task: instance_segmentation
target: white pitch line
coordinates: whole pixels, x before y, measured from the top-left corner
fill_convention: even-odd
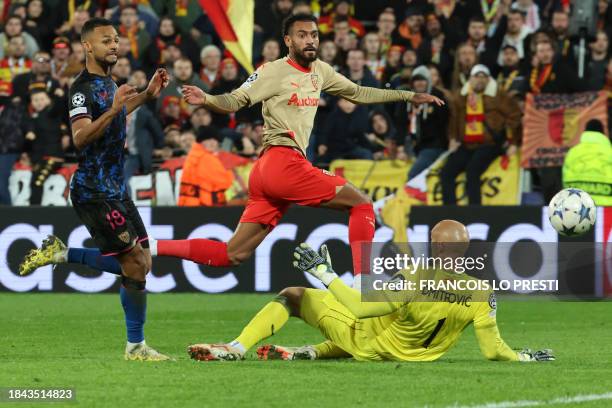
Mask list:
[[[494,402],[477,405],[460,405],[456,404],[448,406],[444,408],[515,408],[539,406],[544,406],[552,404],[567,404],[578,403],[601,400],[612,400],[612,392],[600,394],[591,394],[579,395],[568,397],[561,397],[549,400],[526,400],[510,401]]]

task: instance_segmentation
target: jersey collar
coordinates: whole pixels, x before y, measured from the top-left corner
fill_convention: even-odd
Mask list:
[[[300,65],[289,57],[287,57],[287,63],[295,68],[300,71],[306,73],[310,73],[311,71],[311,69],[310,68],[306,68]]]

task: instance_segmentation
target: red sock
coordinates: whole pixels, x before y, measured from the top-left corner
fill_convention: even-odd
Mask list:
[[[157,243],[157,256],[170,256],[190,260],[199,264],[219,267],[231,265],[227,252],[227,243],[206,239],[191,239],[187,240],[159,240]]]
[[[369,261],[371,245],[374,236],[375,228],[375,216],[372,204],[361,204],[351,208],[349,222],[349,241],[352,253],[354,274],[359,275],[363,271],[367,273],[369,268]]]

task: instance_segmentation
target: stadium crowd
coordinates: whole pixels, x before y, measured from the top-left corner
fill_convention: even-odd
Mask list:
[[[598,0],[597,35],[587,41],[584,78],[578,78],[579,52],[578,38],[570,36],[570,0],[344,0],[322,1],[292,0],[256,0],[253,57],[254,67],[287,55],[280,28],[289,13],[313,13],[319,17],[321,59],[360,85],[431,93],[446,100],[446,107],[403,104],[360,106],[322,93],[308,157],[323,168],[336,159],[414,160],[408,177],[414,177],[447,150],[452,151],[440,173],[444,203],[455,204],[455,176],[466,171],[466,189],[470,204],[480,204],[480,176],[498,156],[515,154],[522,138],[522,115],[526,93],[568,93],[605,89],[612,96],[612,68],[609,37],[612,33],[612,8],[607,0]],[[158,65],[167,67],[172,80],[159,99],[139,108],[128,120],[126,176],[151,173],[162,161],[188,155],[183,175],[195,183],[210,183],[210,195],[200,200],[182,200],[183,205],[219,205],[225,202],[215,194],[228,188],[232,179],[217,156],[225,151],[252,160],[260,153],[263,128],[260,104],[228,116],[187,105],[181,97],[181,85],[195,85],[214,95],[238,88],[249,75],[224,48],[211,22],[196,0],[69,0],[1,1],[0,9],[0,204],[11,204],[7,182],[12,168],[32,168],[32,205],[40,202],[43,181],[59,168],[76,160],[68,120],[67,88],[84,66],[85,54],[79,38],[84,23],[94,15],[112,19],[120,33],[119,58],[111,73],[118,85],[127,83],[142,91]],[[534,170],[535,187],[548,199],[561,188],[561,167]],[[610,134],[608,123],[593,130]]]

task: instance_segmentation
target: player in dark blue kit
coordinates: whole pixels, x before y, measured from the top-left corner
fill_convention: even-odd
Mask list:
[[[86,22],[82,30],[81,39],[86,52],[86,67],[77,78],[70,89],[69,112],[74,143],[79,152],[79,164],[71,183],[70,194],[73,206],[103,255],[116,257],[121,266],[121,279],[120,296],[125,315],[128,341],[125,352],[125,360],[160,361],[170,359],[146,344],[144,337],[144,328],[146,313],[146,275],[152,266],[146,230],[135,206],[128,196],[123,175],[125,141],[126,137],[126,116],[149,99],[157,97],[168,82],[168,73],[163,69],[157,70],[145,91],[138,93],[132,86],[124,85],[117,87],[110,75],[110,69],[116,63],[119,40],[119,35],[109,20],[95,18]]]

